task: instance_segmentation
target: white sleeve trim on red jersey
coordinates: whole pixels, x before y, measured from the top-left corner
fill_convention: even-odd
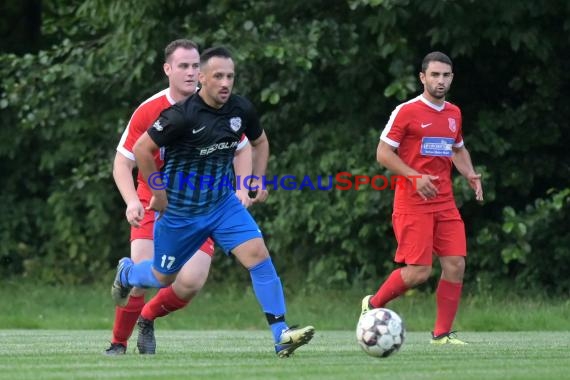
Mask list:
[[[119,143],[116,149],[117,151],[130,160],[135,161],[134,153],[124,147],[125,142],[129,134],[131,123],[136,113],[144,106],[148,103],[162,96],[166,96],[167,100],[172,104],[174,104],[174,100],[170,96],[168,88],[162,90],[148,98],[140,104],[135,110],[131,116],[127,125],[121,136]]]
[[[387,123],[384,129],[381,134],[380,139],[393,147],[398,148],[401,142],[397,142],[387,137],[387,136],[390,131],[393,124],[398,113],[402,108],[403,106],[416,100],[417,98],[406,102],[399,105],[393,110]]]
[[[243,134],[241,139],[236,149],[236,151],[238,151],[244,148],[249,142],[248,138]]]
[[[135,161],[134,153],[130,151],[125,148],[124,145],[125,142],[129,133],[130,124],[130,120],[129,123],[123,132],[119,143],[116,150],[127,158],[132,160]]]
[[[120,147],[117,147],[117,151],[127,158],[133,161],[136,161],[134,154],[126,149],[122,146],[118,146]]]
[[[453,144],[453,147],[456,148],[460,148],[464,146],[464,143],[463,138],[460,142],[456,143]]]
[[[400,143],[393,140],[385,136],[381,136],[381,138],[380,139],[389,145],[395,148],[398,148],[400,144]]]

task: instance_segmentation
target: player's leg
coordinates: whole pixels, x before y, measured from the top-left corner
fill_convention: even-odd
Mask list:
[[[130,293],[124,307],[117,306],[115,310],[115,317],[113,327],[113,336],[111,341],[111,345],[104,353],[111,355],[123,354],[126,352],[127,342],[131,335],[140,313],[145,303],[145,293],[144,289],[138,288],[133,288]],[[154,247],[153,238],[154,212],[146,212],[139,228],[131,227],[130,239],[131,241],[131,257],[134,262],[139,262],[153,258]]]
[[[148,320],[153,320],[167,315],[173,311],[177,310],[183,307],[192,300],[195,295],[201,290],[207,279],[212,259],[213,249],[203,246],[205,245],[212,246],[212,243],[206,243],[187,261],[178,274],[174,283],[169,287],[160,289],[158,293],[146,304],[141,313],[142,317]]]
[[[436,302],[437,308],[435,324],[433,332],[433,343],[440,343],[465,344],[452,334],[452,328],[459,306],[462,290],[462,286],[465,269],[466,243],[464,224],[457,209],[451,209],[437,213],[434,237],[434,249],[439,259],[442,271],[436,292]]]
[[[314,334],[314,329],[311,325],[303,328],[289,328],[285,321],[286,305],[281,281],[276,271],[257,225],[249,213],[234,196],[230,198],[219,210],[219,214],[216,219],[216,226],[212,235],[216,241],[220,244],[226,253],[231,251],[244,267],[249,270],[255,295],[266,317],[274,337],[276,353],[281,357],[286,357],[290,355],[299,347],[309,342]]]
[[[207,280],[214,250],[213,240],[208,239],[200,248],[184,265],[178,274],[175,281],[171,286],[160,289],[158,293],[145,305],[138,320],[139,334],[138,332],[137,345],[140,354],[155,354],[156,350],[156,341],[154,333],[154,319],[165,316],[186,306],[201,289]]]
[[[203,241],[207,240],[208,232],[200,223],[201,219],[196,217],[184,217],[172,215],[167,212],[155,222],[154,231],[154,260],[147,260],[134,264],[130,258],[124,258],[119,261],[111,293],[116,304],[123,306],[126,302],[126,293],[133,287],[160,288],[170,285],[174,280],[178,272],[182,267],[198,249]]]
[[[431,273],[432,265],[433,237],[431,231],[433,231],[433,214],[402,214],[394,213],[392,218],[394,231],[398,245],[395,257],[395,261],[399,263],[406,263],[405,267],[394,270],[382,284],[374,295],[365,297],[362,302],[362,313],[372,308],[384,307],[390,301],[400,296],[407,290],[427,281]]]

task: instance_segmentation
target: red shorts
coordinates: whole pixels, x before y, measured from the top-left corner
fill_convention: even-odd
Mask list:
[[[145,211],[145,214],[141,222],[141,226],[138,228],[131,226],[131,232],[130,239],[131,241],[141,239],[153,240],[153,232],[155,213],[154,211]],[[214,243],[212,239],[208,238],[202,245],[199,249],[207,254],[212,257],[214,256]],[[146,207],[146,202],[142,202],[144,207]]]
[[[395,257],[395,262],[416,265],[432,265],[433,255],[440,256],[466,256],[466,241],[464,224],[457,208],[453,208],[430,213],[407,214],[395,213],[392,216],[393,227],[398,244]]]

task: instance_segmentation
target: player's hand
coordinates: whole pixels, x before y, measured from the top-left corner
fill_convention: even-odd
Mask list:
[[[144,219],[145,210],[141,202],[137,199],[136,201],[133,201],[128,204],[125,212],[126,218],[130,225],[135,226],[133,227],[140,228],[140,222]]]
[[[247,208],[251,206],[253,201],[249,196],[248,191],[247,189],[241,189],[236,191],[236,195],[244,207]]]
[[[164,213],[168,205],[168,202],[165,190],[158,190],[160,191],[155,191],[152,197],[146,210],[153,210],[159,212],[159,216],[156,220],[160,219]]]
[[[265,201],[268,197],[268,191],[261,181],[262,180],[259,180],[253,179],[250,185],[250,198],[253,194],[252,204],[259,203],[265,202]]]
[[[467,177],[470,187],[474,190],[475,194],[475,198],[476,200],[481,202],[484,200],[483,197],[483,192],[481,180],[481,174],[476,173],[472,173],[467,176]]]
[[[414,180],[415,185],[417,193],[425,200],[431,199],[436,197],[438,193],[437,186],[433,182],[440,178],[437,176],[429,175],[425,174],[420,174],[422,176]]]

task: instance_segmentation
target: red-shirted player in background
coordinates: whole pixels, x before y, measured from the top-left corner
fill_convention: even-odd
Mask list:
[[[126,217],[131,226],[131,257],[136,262],[152,258],[154,253],[153,232],[155,212],[147,209],[152,193],[140,174],[136,177],[138,185],[135,189],[132,173],[136,165],[133,151],[133,147],[138,138],[149,128],[163,110],[195,93],[198,81],[199,65],[200,58],[197,44],[189,40],[182,39],[171,42],[165,49],[165,62],[163,67],[170,86],[146,100],[135,110],[117,148],[113,169],[113,176],[126,205]],[[104,353],[111,355],[125,354],[128,340],[138,320],[139,331],[137,346],[140,354],[154,354],[156,345],[154,334],[154,319],[166,315],[187,305],[203,286],[207,278],[214,251],[214,242],[209,238],[194,256],[184,266],[171,286],[161,289],[145,306],[145,290],[134,288],[125,306],[116,308],[111,345]],[[235,173],[243,178],[252,174],[252,153],[246,137],[243,136],[234,160]],[[235,193],[247,208],[251,203],[247,189],[243,188]],[[156,156],[157,168],[163,167],[162,157]]]
[[[480,176],[474,170],[469,153],[465,147],[462,136],[462,120],[460,108],[444,100],[453,79],[452,62],[448,56],[440,52],[431,52],[423,60],[419,77],[424,87],[423,94],[398,106],[393,112],[381,136],[377,151],[377,161],[394,173],[411,179],[405,185],[396,187],[392,220],[394,232],[398,243],[395,261],[406,265],[393,271],[374,295],[363,297],[362,312],[384,306],[407,290],[427,281],[431,273],[433,255],[438,257],[441,267],[441,276],[436,292],[437,314],[431,344],[465,344],[451,330],[459,305],[465,268],[466,242],[464,224],[455,203],[452,191],[451,171],[453,163],[462,175],[468,179],[478,201],[484,200]]]

